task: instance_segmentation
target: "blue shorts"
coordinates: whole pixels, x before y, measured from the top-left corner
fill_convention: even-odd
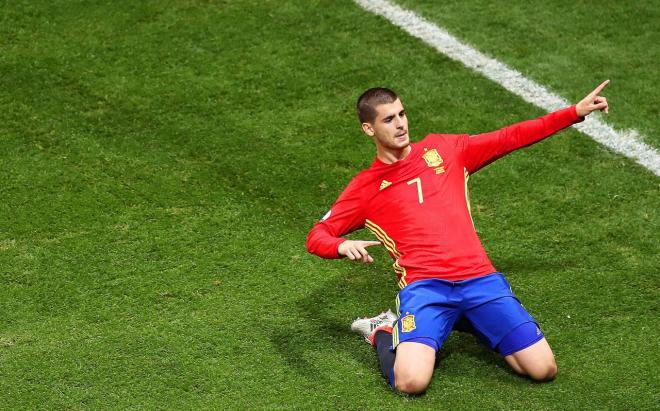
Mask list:
[[[401,342],[411,341],[424,343],[438,350],[449,335],[458,320],[469,323],[470,331],[492,349],[496,348],[508,335],[525,323],[536,323],[535,319],[529,314],[514,295],[508,282],[500,272],[467,280],[455,282],[437,279],[422,280],[414,282],[402,289],[397,296],[397,308],[399,317],[393,330],[393,350]],[[523,341],[520,346],[528,346],[544,337],[539,329],[539,334],[535,333],[526,339],[535,339],[532,343]],[[501,353],[506,356],[511,353]]]

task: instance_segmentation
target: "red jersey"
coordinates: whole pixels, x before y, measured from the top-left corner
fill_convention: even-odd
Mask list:
[[[523,122],[492,132],[472,136],[464,135],[430,134],[420,141],[411,145],[411,150],[405,158],[389,165],[377,159],[371,165],[353,178],[324,218],[313,227],[307,238],[307,247],[310,252],[324,258],[340,258],[337,248],[345,239],[340,236],[364,227],[370,230],[386,248],[394,261],[393,266],[401,288],[414,281],[433,278],[456,281],[487,275],[496,271],[489,259],[477,235],[471,218],[467,184],[469,175],[497,159],[519,148],[525,147],[581,120],[573,106],[536,119]]]

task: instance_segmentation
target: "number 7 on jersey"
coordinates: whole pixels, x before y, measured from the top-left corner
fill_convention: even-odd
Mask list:
[[[408,186],[409,185],[416,183],[417,184],[418,200],[420,204],[422,204],[424,200],[421,182],[421,177],[417,177],[407,182]]]

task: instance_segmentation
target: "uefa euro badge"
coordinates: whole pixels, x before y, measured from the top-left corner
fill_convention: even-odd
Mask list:
[[[414,315],[410,314],[407,315],[401,318],[402,333],[403,332],[410,332],[416,329],[415,320]]]
[[[444,173],[445,169],[441,165],[443,162],[443,160],[439,154],[436,149],[429,150],[425,148],[425,152],[422,156],[426,162],[428,167],[434,168],[436,174]]]

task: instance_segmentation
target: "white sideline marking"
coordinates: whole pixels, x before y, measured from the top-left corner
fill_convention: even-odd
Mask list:
[[[571,105],[571,103],[537,83],[524,77],[521,73],[463,43],[443,29],[412,12],[404,9],[386,0],[353,0],[364,9],[385,18],[411,35],[420,39],[440,52],[489,78],[525,100],[549,112]],[[660,176],[660,156],[654,148],[637,139],[639,135],[634,129],[624,132],[616,131],[596,116],[590,114],[585,121],[573,126],[599,143],[635,161],[653,172],[656,176]]]

